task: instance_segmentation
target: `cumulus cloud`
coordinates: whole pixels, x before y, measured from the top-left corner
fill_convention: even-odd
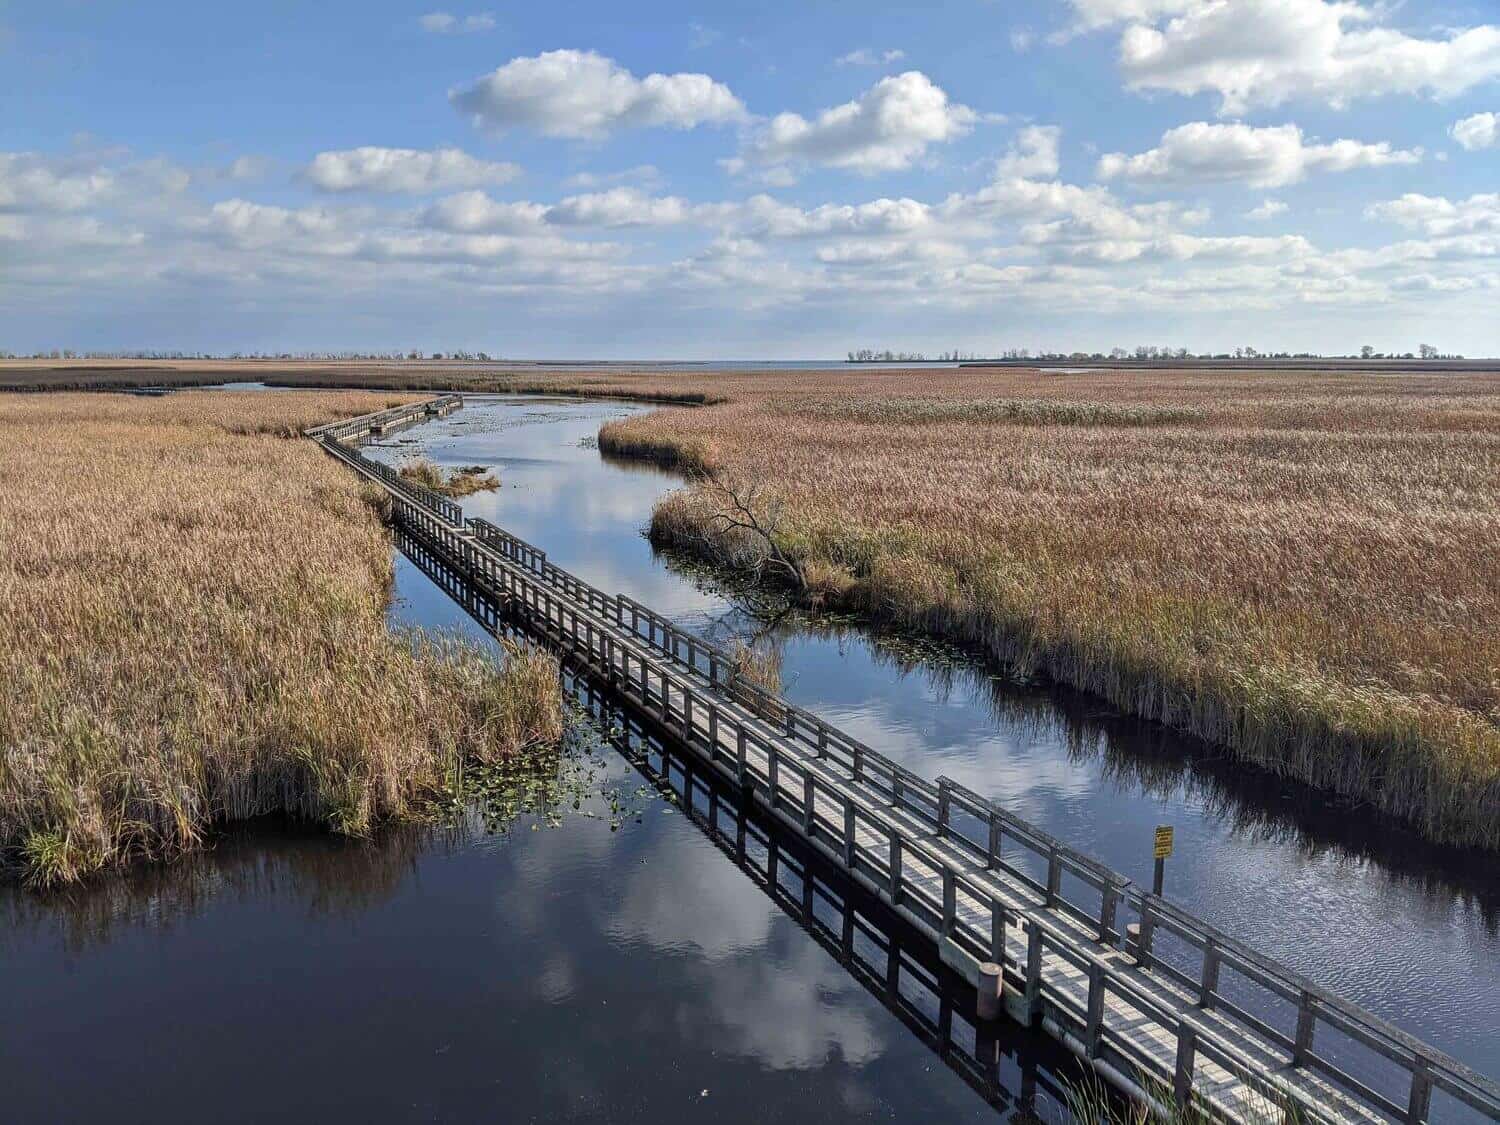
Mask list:
[[[882,79],[855,100],[824,110],[811,121],[793,112],[778,114],[752,138],[731,170],[742,168],[745,163],[782,168],[805,164],[848,169],[865,175],[907,168],[926,153],[928,145],[950,141],[969,132],[978,116],[971,108],[950,101],[948,94],[917,70]]]
[[[763,193],[721,212],[721,216],[742,233],[755,237],[781,239],[844,235],[874,236],[914,234],[926,230],[932,224],[932,211],[928,205],[908,198],[894,199],[883,198],[859,204],[826,204],[807,210],[782,203]]]
[[[1053,126],[1030,126],[1021,130],[1006,154],[996,162],[996,175],[1000,178],[1020,177],[1025,178],[1048,177],[1057,175],[1060,167],[1059,154],[1060,128]]]
[[[1288,205],[1281,201],[1273,199],[1266,199],[1259,205],[1246,213],[1246,218],[1255,221],[1268,221],[1289,211]]]
[[[1496,146],[1500,141],[1500,114],[1492,112],[1482,112],[1460,120],[1453,125],[1449,131],[1454,140],[1466,150],[1475,151]]]
[[[905,57],[905,51],[898,49],[876,50],[865,46],[849,52],[836,60],[837,65],[850,66],[875,66],[897,62]]]
[[[116,186],[117,173],[88,158],[54,157],[32,152],[0,153],[0,212],[72,212],[97,204],[107,197]]]
[[[1445,197],[1436,197],[1409,192],[1397,199],[1369,205],[1364,212],[1367,218],[1391,221],[1399,225],[1419,229],[1432,237],[1447,237],[1480,233],[1500,233],[1500,193],[1475,194],[1464,200],[1451,201]]]
[[[1238,115],[1255,106],[1272,107],[1295,98],[1315,99],[1340,107],[1355,99],[1393,94],[1452,97],[1500,74],[1500,27],[1489,24],[1449,31],[1437,38],[1422,38],[1382,25],[1378,9],[1349,0],[1073,0],[1075,10],[1086,28],[1125,23],[1119,44],[1119,63],[1130,87],[1140,90],[1163,90],[1189,95],[1207,92],[1219,95],[1223,114]]]
[[[471,33],[492,30],[497,26],[497,21],[491,12],[482,12],[461,17],[442,11],[435,11],[422,15],[417,22],[425,32],[437,34]]]
[[[597,52],[566,49],[514,59],[469,85],[449,92],[452,104],[481,127],[492,129],[527,127],[549,136],[597,139],[624,128],[654,126],[688,129],[703,124],[743,121],[746,109],[728,87],[701,73],[651,74],[642,79]]]
[[[520,175],[521,169],[513,163],[484,161],[455,148],[424,150],[363,146],[356,149],[320,152],[303,172],[305,178],[318,188],[329,192],[362,191],[417,194],[508,182]]]
[[[254,247],[307,236],[332,234],[338,227],[338,217],[334,212],[321,208],[307,208],[295,209],[258,203],[240,197],[214,203],[207,217],[196,224],[199,230],[220,236],[227,241],[241,247]]]
[[[497,202],[481,191],[475,190],[454,194],[434,203],[421,214],[424,225],[441,230],[460,233],[522,233],[539,231],[544,224],[547,210],[544,205],[528,202]]]
[[[1214,182],[1242,182],[1255,187],[1276,187],[1298,182],[1311,172],[1342,172],[1360,168],[1420,162],[1421,150],[1398,150],[1383,142],[1373,144],[1343,139],[1325,144],[1307,142],[1300,128],[1293,124],[1270,127],[1194,122],[1166,131],[1157,147],[1135,155],[1113,153],[1102,156],[1098,164],[1098,175],[1104,179],[1121,178],[1143,183],[1174,184]]]
[[[631,187],[618,187],[607,191],[569,196],[550,208],[546,214],[548,223],[566,226],[632,227],[669,226],[687,221],[692,216],[692,209],[683,199],[674,196],[654,197]]]
[[[1179,14],[1198,6],[1200,0],[1071,0],[1076,19],[1075,30],[1088,31],[1123,23],[1153,22],[1163,17]]]

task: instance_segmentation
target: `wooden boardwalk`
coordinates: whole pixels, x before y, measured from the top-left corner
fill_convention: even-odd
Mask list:
[[[1500,1086],[1254,950],[949,779],[924,779],[809,713],[740,679],[733,658],[623,595],[608,595],[549,562],[544,552],[407,481],[346,444],[456,409],[461,399],[448,397],[309,431],[327,451],[391,492],[395,516],[410,539],[560,652],[610,685],[618,696],[927,936],[944,962],[977,984],[985,961],[1002,966],[1005,1010],[1018,1021],[1043,1027],[1122,1092],[1160,1105],[1191,1100],[1212,1116],[1234,1122],[1295,1116],[1314,1121],[1500,1120]]]

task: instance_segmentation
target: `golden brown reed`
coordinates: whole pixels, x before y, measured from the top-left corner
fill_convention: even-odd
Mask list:
[[[792,515],[781,534],[821,596],[887,621],[982,645],[996,657],[1097,693],[1122,707],[1231,748],[1239,758],[1404,818],[1433,841],[1500,848],[1500,378],[1486,374],[1390,375],[1335,373],[1126,372],[1049,375],[1031,371],[810,373],[700,381],[733,401],[702,409],[668,409],[607,424],[600,450],[765,482]],[[723,559],[742,558],[748,544],[705,538],[714,504],[702,488],[670,496],[653,515],[654,538]]]
[[[489,759],[556,739],[563,705],[553,660],[516,649],[501,662],[450,639],[390,635],[384,615],[392,575],[390,542],[357,479],[308,441],[283,438],[315,423],[391,405],[389,396],[360,394],[184,392],[159,400],[97,395],[0,396],[0,787],[0,860],[38,885],[64,883],[133,858],[172,855],[199,844],[214,824],[268,814],[308,817],[358,835],[383,818],[412,814],[456,776],[465,758]]]
[[[425,457],[414,457],[404,460],[399,467],[399,473],[403,478],[428,490],[446,496],[456,498],[479,492],[499,489],[499,479],[492,473],[487,472],[484,466],[465,466],[445,474],[441,467]]]

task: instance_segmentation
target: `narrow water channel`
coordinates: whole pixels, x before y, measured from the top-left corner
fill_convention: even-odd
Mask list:
[[[397,831],[360,844],[272,825],[234,831],[209,854],[53,898],[0,892],[0,1120],[267,1120],[678,1120],[993,1120],[1033,1093],[1045,1112],[1062,1057],[1046,1042],[1018,1032],[998,1044],[976,1043],[962,1012],[962,995],[936,966],[903,960],[901,933],[832,873],[815,874],[811,894],[794,844],[686,783],[683,773],[624,735],[592,745],[584,732],[556,804],[502,818],[495,834],[477,820],[450,830]],[[924,774],[950,774],[1138,879],[1149,879],[1149,838],[1157,822],[1177,826],[1167,890],[1191,908],[1489,1074],[1500,1072],[1500,882],[1494,864],[1434,850],[1294,789],[1205,761],[1201,748],[1076,695],[1008,682],[938,649],[876,640],[849,626],[768,621],[655,555],[641,535],[656,499],[679,484],[670,474],[604,462],[591,442],[602,420],[638,409],[617,403],[477,398],[452,418],[408,431],[372,453],[392,461],[418,449],[443,465],[487,464],[503,477],[500,491],[467,498],[464,507],[543,547],[558,564],[718,639],[769,632],[782,651],[788,695]],[[401,557],[392,621],[481,632],[437,584]]]
[[[1107,705],[1076,693],[1016,684],[940,648],[905,643],[836,624],[767,622],[654,552],[642,535],[656,499],[682,484],[673,473],[601,459],[592,442],[602,421],[644,408],[614,403],[492,399],[401,436],[406,443],[375,452],[392,460],[417,450],[443,465],[484,464],[498,468],[503,489],[466,499],[465,508],[544,548],[553,561],[606,590],[626,593],[694,631],[718,639],[768,634],[782,654],[787,696],[925,776],[949,775],[1149,886],[1152,832],[1157,823],[1175,826],[1177,851],[1167,867],[1167,892],[1200,915],[1486,1073],[1500,1074],[1500,864],[1476,854],[1433,848],[1393,826],[1332,804],[1296,785],[1238,770],[1193,740],[1115,714]],[[451,615],[402,570],[400,616],[420,623]]]

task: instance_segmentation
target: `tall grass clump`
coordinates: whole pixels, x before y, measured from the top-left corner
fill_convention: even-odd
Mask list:
[[[440,467],[426,457],[414,457],[403,461],[397,470],[404,479],[441,495],[456,498],[482,491],[496,490],[499,486],[499,479],[482,465],[464,466],[445,473]]]
[[[751,480],[779,506],[774,546],[806,576],[803,593],[885,622],[977,646],[1024,673],[1039,672],[1226,748],[1241,760],[1394,816],[1435,842],[1500,849],[1500,478],[1500,377],[1166,372],[1053,376],[1007,371],[903,379],[882,374],[739,380],[731,403],[699,409],[668,409],[612,422],[600,434],[601,449],[693,466],[704,478],[657,506],[652,539],[750,574],[763,571],[767,545],[726,522],[712,480]]]
[[[217,824],[271,814],[313,819],[352,835],[417,812],[472,760],[491,760],[555,742],[563,727],[561,690],[550,658],[515,648],[496,659],[447,639],[391,636],[384,619],[392,573],[390,541],[356,479],[309,441],[281,437],[330,418],[381,408],[386,398],[358,394],[183,392],[160,400],[81,395],[0,397],[0,776],[0,869],[39,885],[59,885],[137,858],[171,856],[197,847]]]
[[[783,690],[782,667],[782,656],[780,650],[770,643],[751,644],[737,638],[731,645],[729,653],[734,665],[734,673],[736,677],[770,694],[779,695]]]

